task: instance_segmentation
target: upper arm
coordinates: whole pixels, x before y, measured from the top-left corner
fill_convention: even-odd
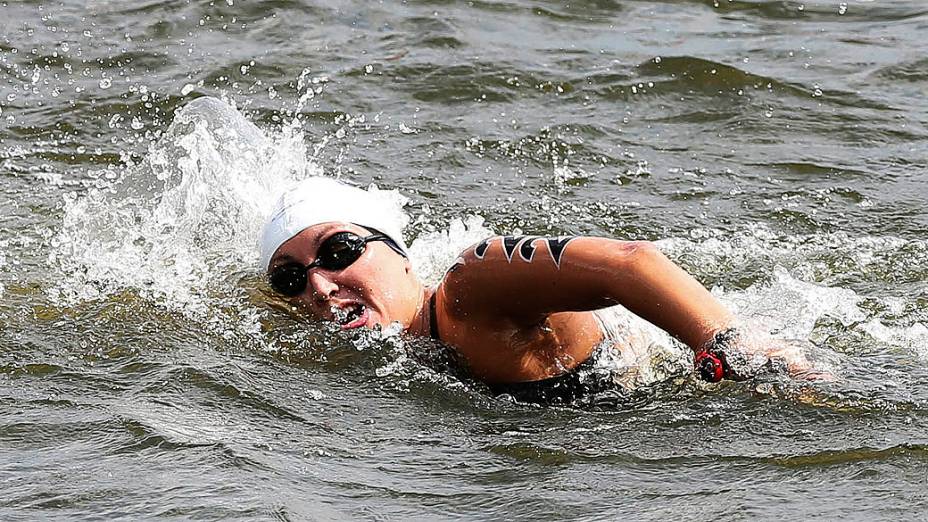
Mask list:
[[[626,265],[644,244],[597,238],[574,237],[496,236],[469,247],[458,259],[445,278],[445,292],[457,309],[471,313],[488,312],[520,322],[535,323],[554,312],[595,310],[618,302],[607,290],[607,285]]]

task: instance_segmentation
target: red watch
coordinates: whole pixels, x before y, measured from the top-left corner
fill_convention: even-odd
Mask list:
[[[738,335],[738,330],[734,328],[730,328],[717,332],[695,357],[695,367],[701,379],[708,382],[718,382],[727,378],[732,378],[732,372],[726,357],[726,349],[728,349]]]

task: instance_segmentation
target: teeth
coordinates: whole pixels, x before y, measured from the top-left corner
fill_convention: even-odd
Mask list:
[[[364,309],[363,305],[352,305],[344,308],[340,308],[335,306],[331,307],[331,311],[336,322],[342,325],[347,324],[356,319],[360,316]]]

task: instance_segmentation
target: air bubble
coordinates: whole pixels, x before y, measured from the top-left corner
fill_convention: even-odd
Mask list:
[[[111,87],[112,85],[112,80],[109,78],[104,78],[99,81],[99,87],[102,89],[107,89]]]

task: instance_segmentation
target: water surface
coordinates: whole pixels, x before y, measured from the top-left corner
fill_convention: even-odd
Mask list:
[[[519,519],[548,520],[812,518],[924,519],[928,510],[928,119],[928,7],[922,1],[637,1],[311,2],[307,0],[0,2],[0,487],[0,519]],[[255,268],[254,236],[277,189],[291,180],[319,173],[397,190],[408,199],[408,238],[423,276],[433,281],[457,250],[489,233],[578,234],[653,240],[739,313],[807,346],[840,374],[836,383],[808,385],[775,378],[656,391],[638,403],[582,408],[540,408],[492,398],[481,385],[423,361],[436,347],[409,339],[345,335],[291,313],[271,296]],[[175,111],[204,96],[221,98],[231,111]]]

